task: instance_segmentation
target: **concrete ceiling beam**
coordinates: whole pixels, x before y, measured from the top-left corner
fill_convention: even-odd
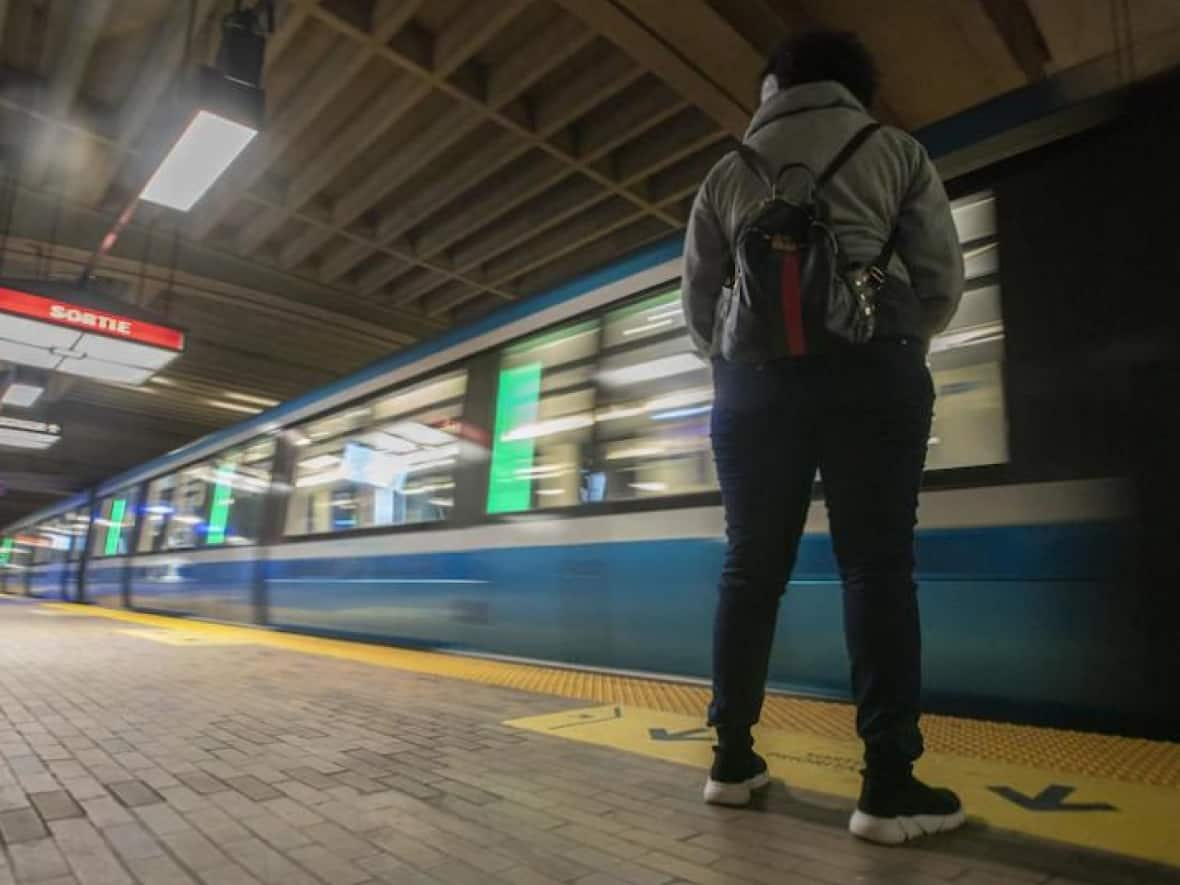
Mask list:
[[[750,108],[689,61],[661,37],[632,14],[609,0],[555,0],[559,5],[615,44],[643,67],[656,75],[711,117],[726,132],[740,136],[748,123]],[[684,0],[673,4],[664,4],[671,13],[678,15],[684,6],[705,6],[700,0]]]
[[[532,146],[510,131],[499,131],[492,135],[488,142],[441,178],[410,195],[408,203],[400,205],[380,219],[377,229],[377,241],[384,243],[393,241],[442,205],[449,203],[527,151]],[[490,108],[499,109],[518,99],[532,86],[582,49],[594,38],[594,33],[569,16],[561,16],[548,24],[524,46],[519,48],[500,64],[489,70],[486,79],[487,104]],[[344,245],[327,257],[321,270],[326,280],[333,281],[342,277],[371,253],[358,254]],[[359,291],[366,293],[374,291],[390,279],[381,275],[392,269],[393,262],[385,262],[384,269],[362,281]]]
[[[60,50],[51,61],[52,69],[45,97],[44,113],[52,119],[61,119],[67,116],[77,96],[95,47],[102,35],[113,0],[89,0],[79,5],[72,20],[64,23],[65,32]],[[42,186],[58,148],[55,129],[42,125],[35,130],[31,142],[27,145],[22,172],[22,179],[32,186]]]
[[[339,227],[346,227],[412,177],[433,159],[484,123],[482,118],[471,114],[464,105],[455,105],[414,136],[384,163],[353,186],[337,200],[333,208],[333,223]],[[531,0],[506,0],[495,5],[489,14],[479,8],[467,10],[434,39],[433,64],[436,76],[447,77],[471,58],[528,6]],[[281,254],[281,263],[288,268],[299,265],[331,239],[331,231],[309,229],[299,238],[286,246]]]
[[[196,206],[190,226],[190,235],[198,239],[206,238],[224,218],[247,190],[255,186],[288,147],[320,117],[376,56],[377,49],[400,31],[419,9],[425,0],[394,0],[375,10],[370,42],[359,50],[354,41],[346,38],[338,44],[282,112],[272,120],[228,171],[223,181]],[[258,235],[272,236],[281,213],[277,213],[258,229]],[[301,9],[305,18],[309,16],[314,3],[306,3]],[[256,237],[250,237],[245,244],[254,244]]]
[[[1044,79],[1051,56],[1048,44],[1035,16],[1025,0],[981,0],[985,12],[995,27],[1010,55],[1031,83]]]

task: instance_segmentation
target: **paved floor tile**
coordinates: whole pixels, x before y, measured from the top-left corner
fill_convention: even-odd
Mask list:
[[[268,784],[253,776],[243,775],[243,776],[227,778],[226,784],[256,802],[280,798],[283,794]]]
[[[104,837],[110,844],[116,853],[126,862],[160,856],[166,853],[163,844],[136,822],[119,824],[101,830]]]
[[[258,839],[250,839],[240,842],[231,843],[223,847],[228,855],[257,879],[267,885],[317,885],[314,877],[300,868],[291,860],[275,849]]]
[[[50,838],[44,838],[39,840],[14,844],[7,847],[17,881],[26,882],[35,882],[71,874],[70,868],[54,840]]]
[[[260,885],[260,881],[239,866],[235,865],[202,872],[198,878],[205,885]]]
[[[50,826],[55,842],[62,852],[74,875],[82,885],[134,885],[132,877],[118,860],[98,831],[89,821],[74,819],[53,822]]]
[[[218,844],[249,838],[251,834],[247,829],[220,808],[212,807],[190,812],[185,814],[185,818],[193,827]]]
[[[172,854],[190,870],[199,871],[227,866],[230,862],[224,853],[211,841],[195,830],[186,830],[162,836],[162,840]]]
[[[332,853],[320,845],[313,844],[290,850],[288,856],[324,881],[336,885],[356,885],[367,880],[371,877],[369,873],[354,865],[347,860]]]
[[[83,777],[63,781],[62,786],[79,802],[92,799],[109,796],[106,787],[91,776],[87,775]]]
[[[134,859],[127,862],[127,866],[137,880],[145,885],[150,882],[154,885],[195,885],[196,880],[170,858],[165,856],[153,856],[153,857]]]
[[[151,805],[163,802],[163,798],[151,787],[139,780],[127,780],[107,784],[108,790],[125,806],[131,808]]]
[[[191,790],[200,795],[206,795],[223,791],[227,789],[224,783],[206,772],[196,770],[194,771],[180,773],[176,775],[177,779]]]
[[[31,606],[0,604],[0,885],[61,881],[84,885],[366,885],[384,882],[399,885],[668,885],[734,883],[765,885],[1133,885],[1180,884],[1175,872],[977,830],[895,851],[854,842],[845,831],[847,804],[819,799],[801,816],[799,803],[769,801],[761,811],[728,811],[699,805],[699,773],[667,763],[505,727],[504,720],[576,707],[560,699],[254,646],[188,647],[145,642],[121,631],[126,625],[99,619],[30,617]],[[72,648],[69,668],[60,663],[62,643]]]
[[[133,822],[134,818],[127,809],[108,796],[98,798],[85,800],[81,804],[85,815],[96,827],[103,828]]]
[[[26,808],[0,812],[0,841],[11,845],[16,843],[35,840],[43,838],[48,834],[43,822],[37,812],[30,808]]]

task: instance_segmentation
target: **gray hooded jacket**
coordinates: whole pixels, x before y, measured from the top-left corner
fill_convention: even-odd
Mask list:
[[[873,134],[819,194],[843,251],[854,265],[867,265],[877,258],[895,223],[898,231],[896,251],[888,272],[909,285],[921,307],[902,319],[903,328],[890,329],[888,334],[928,339],[947,325],[961,298],[963,286],[962,254],[945,190],[923,147],[912,136],[889,126]],[[685,242],[682,298],[690,335],[700,354],[718,356],[721,343],[715,333],[718,301],[731,264],[731,250],[737,228],[747,213],[766,197],[766,188],[733,153],[722,158],[708,174],[694,201]],[[800,85],[774,94],[758,107],[743,140],[777,167],[789,162],[803,163],[818,174],[853,135],[873,119],[844,86],[827,81]],[[798,179],[787,174],[784,185]]]

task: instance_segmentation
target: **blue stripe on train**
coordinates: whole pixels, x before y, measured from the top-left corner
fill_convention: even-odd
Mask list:
[[[214,619],[249,623],[253,620],[253,587],[258,563],[249,560],[242,561],[207,563],[196,565],[132,565],[130,579],[133,604],[135,608]]]
[[[77,563],[53,563],[30,567],[27,573],[27,595],[45,599],[71,601],[76,590],[76,575]]]
[[[274,626],[395,642],[564,661],[579,664],[702,676],[708,674],[714,585],[724,551],[720,540],[684,540],[476,550],[377,557],[271,561],[261,565]],[[925,688],[930,696],[1093,710],[1119,704],[1121,671],[1104,660],[1118,626],[1117,589],[1126,530],[1118,525],[1087,524],[920,532],[918,545],[925,640]],[[801,547],[798,568],[782,608],[770,679],[783,688],[843,696],[847,686],[841,596],[826,536],[808,536]],[[131,590],[135,607],[227,620],[250,621],[254,562],[132,567]]]

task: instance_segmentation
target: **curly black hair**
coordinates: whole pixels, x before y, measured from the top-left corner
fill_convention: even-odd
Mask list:
[[[816,30],[786,39],[771,52],[761,75],[761,80],[771,73],[776,77],[780,89],[816,81],[835,81],[843,85],[867,108],[873,104],[878,88],[878,72],[872,55],[856,35],[851,32]]]

